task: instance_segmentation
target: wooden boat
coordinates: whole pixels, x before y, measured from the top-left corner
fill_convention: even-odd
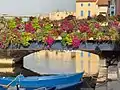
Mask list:
[[[49,76],[35,76],[25,77],[22,75],[17,76],[16,78],[10,77],[0,77],[0,85],[3,86],[10,86],[14,87],[14,86],[18,85],[22,88],[35,88],[46,87],[50,87],[48,88],[52,87],[61,86],[73,83],[77,83],[81,81],[82,75],[83,77],[84,72],[80,72],[82,73],[68,74],[53,75]]]
[[[61,85],[59,85],[55,87],[47,88],[21,88],[18,90],[22,89],[23,90],[73,90],[80,89],[80,88],[82,85],[83,81],[79,81],[81,82],[71,83],[70,83],[63,85],[59,86]]]

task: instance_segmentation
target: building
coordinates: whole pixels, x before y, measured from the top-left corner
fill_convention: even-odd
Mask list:
[[[75,16],[75,12],[69,12],[65,11],[61,12],[57,11],[59,12],[55,12],[49,13],[49,16],[50,20],[59,20],[63,19],[68,16],[71,15]]]
[[[83,18],[87,18],[88,16],[92,16],[96,15],[97,11],[96,7],[97,8],[96,2],[98,1],[96,0],[77,0],[76,3],[76,18],[82,19]]]
[[[90,17],[97,15],[101,14],[99,13],[106,14],[108,11],[108,0],[77,0],[76,3],[76,17],[80,19],[85,18],[87,18],[88,16],[92,16]]]
[[[116,0],[116,15],[120,15],[120,0]]]
[[[119,15],[120,15],[120,0],[109,0],[109,12],[110,16]]]
[[[97,3],[98,8],[98,12],[97,15],[101,14],[106,15],[108,12],[108,7],[109,3],[108,5],[108,0],[98,0]]]
[[[115,0],[109,0],[109,14],[110,16],[114,16],[116,13],[116,4]]]

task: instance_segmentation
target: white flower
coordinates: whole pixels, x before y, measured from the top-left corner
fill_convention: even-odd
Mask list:
[[[59,26],[61,26],[60,22],[58,25]]]
[[[92,36],[91,38],[88,39],[90,40],[94,40]]]
[[[62,40],[62,37],[60,36],[58,36],[57,40]]]
[[[78,29],[77,32],[80,32]]]

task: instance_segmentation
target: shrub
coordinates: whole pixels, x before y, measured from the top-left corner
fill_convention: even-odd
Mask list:
[[[103,22],[107,21],[107,18],[101,14],[97,16],[96,19],[98,22]]]

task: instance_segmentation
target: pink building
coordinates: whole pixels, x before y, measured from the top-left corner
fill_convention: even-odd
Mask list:
[[[120,15],[120,0],[116,0],[116,14],[119,15]]]

